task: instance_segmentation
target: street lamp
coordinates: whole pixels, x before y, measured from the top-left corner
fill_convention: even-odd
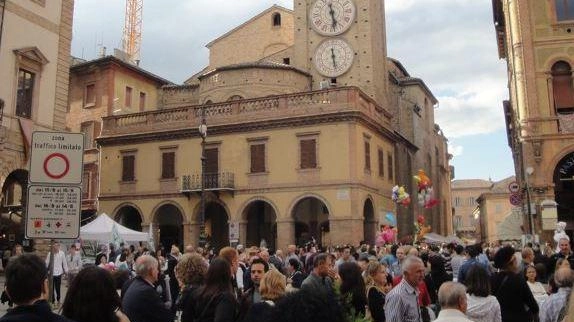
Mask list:
[[[531,201],[530,194],[530,189],[529,182],[528,178],[534,173],[534,168],[532,167],[527,167],[525,170],[526,174],[525,179],[526,186],[527,208],[528,224],[529,222],[530,233],[534,239],[535,230],[534,227],[534,221],[532,217]]]
[[[200,246],[203,247],[205,243],[205,197],[204,193],[205,185],[205,166],[206,162],[205,149],[205,140],[207,136],[207,127],[206,123],[204,110],[202,108],[202,119],[201,123],[198,128],[199,133],[202,139],[201,144],[201,183],[200,208],[201,206],[200,213]]]

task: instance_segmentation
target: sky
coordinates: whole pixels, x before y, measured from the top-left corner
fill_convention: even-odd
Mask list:
[[[507,143],[502,107],[502,101],[508,98],[506,71],[506,61],[499,59],[492,15],[491,0],[385,0],[388,56],[398,59],[413,77],[421,78],[440,102],[435,110],[435,120],[449,140],[449,150],[454,156],[450,163],[455,166],[455,179],[467,179],[474,178],[500,180],[514,174],[512,155]],[[140,67],[178,84],[208,64],[208,54],[206,44],[276,3],[292,10],[294,0],[144,0]],[[121,48],[125,8],[125,0],[75,0],[75,7],[72,46],[72,55],[86,59],[96,59],[101,47],[106,46],[108,55],[113,53],[113,48]]]

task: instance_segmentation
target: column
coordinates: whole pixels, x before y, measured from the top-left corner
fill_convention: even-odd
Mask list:
[[[277,235],[276,248],[284,250],[286,249],[287,245],[291,244],[295,244],[295,225],[294,220],[290,219],[283,220],[277,220]]]
[[[364,235],[363,228],[363,222],[362,218],[353,218],[349,217],[339,218],[334,218],[330,217],[329,220],[331,241],[332,245],[343,244],[359,245],[360,241],[362,240]]]

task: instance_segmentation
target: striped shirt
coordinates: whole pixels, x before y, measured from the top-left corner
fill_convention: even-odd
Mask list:
[[[542,305],[540,309],[539,316],[541,322],[561,322],[558,319],[560,311],[566,304],[568,296],[571,292],[571,287],[562,287],[558,289],[557,293],[550,295]],[[571,301],[574,299],[570,299]]]
[[[404,278],[400,283],[389,292],[386,297],[384,310],[386,319],[387,322],[422,322],[420,311],[418,304],[418,290],[410,285]]]

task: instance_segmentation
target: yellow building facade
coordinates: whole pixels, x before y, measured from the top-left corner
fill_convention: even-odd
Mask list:
[[[574,28],[573,1],[550,0],[546,1],[529,0],[521,1],[495,0],[493,4],[494,20],[500,57],[507,60],[509,83],[509,101],[504,101],[504,110],[507,123],[508,141],[513,153],[517,180],[521,184],[525,209],[530,199],[534,227],[530,227],[526,210],[523,219],[527,231],[542,235],[543,240],[550,241],[557,220],[567,222],[567,229],[570,235],[574,227],[574,152],[574,90],[572,78],[572,67],[574,63],[574,49],[572,28]]]
[[[24,222],[22,218],[25,205],[29,169],[30,147],[33,131],[63,131],[66,127],[65,121],[68,98],[68,90],[73,9],[74,0],[28,0],[18,1],[9,0],[0,2],[0,77],[2,83],[0,90],[0,184],[1,189],[0,208],[1,221],[0,244],[1,249],[13,247],[15,243],[24,243]]]
[[[450,234],[450,171],[445,137],[434,121],[434,107],[437,101],[422,80],[411,77],[399,63],[386,57],[384,2],[375,0],[333,1],[339,25],[333,26],[332,18],[321,16],[327,5],[323,0],[294,2],[294,10],[274,6],[208,44],[211,62],[182,85],[164,86],[156,110],[103,117],[101,134],[97,139],[100,155],[98,209],[128,227],[148,230],[151,224],[155,238],[165,246],[172,244],[197,244],[200,238],[201,213],[202,153],[204,161],[205,232],[211,244],[217,248],[232,243],[259,245],[264,241],[270,248],[282,248],[291,243],[303,244],[313,240],[328,245],[366,241],[373,244],[377,230],[389,213],[395,216],[400,235],[412,234],[415,213],[420,214],[417,204],[399,211],[391,199],[391,189],[396,183],[413,187],[413,176],[419,168],[424,168],[435,183],[439,207],[424,213],[437,233]],[[205,120],[208,135],[203,146],[198,127]]]

